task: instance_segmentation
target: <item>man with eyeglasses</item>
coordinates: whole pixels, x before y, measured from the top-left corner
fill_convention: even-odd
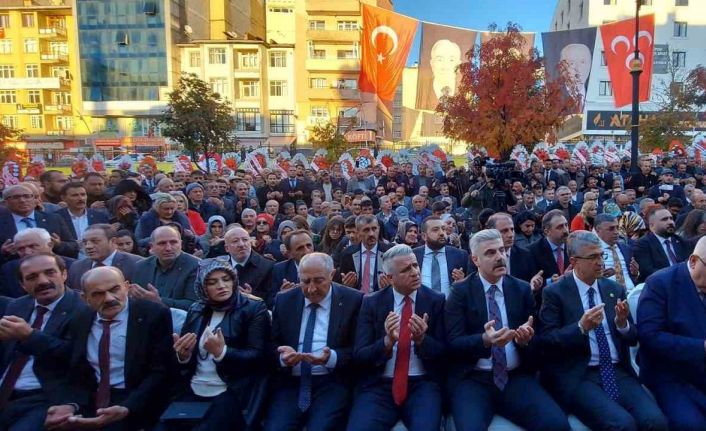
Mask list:
[[[0,253],[0,261],[6,261],[16,256],[12,239],[16,233],[26,229],[38,227],[46,229],[51,234],[54,252],[60,255],[74,258],[78,256],[79,246],[76,238],[72,236],[64,221],[57,215],[44,212],[35,209],[37,200],[33,190],[25,184],[18,184],[6,188],[3,192],[3,199],[6,204],[7,211],[0,212],[0,243],[2,247]]]
[[[706,304],[706,239],[700,238],[693,253],[686,262],[674,265],[649,277],[642,292],[637,313],[638,333],[640,344],[640,375],[668,418],[670,428],[676,430],[692,430],[703,429],[706,418],[706,370],[703,363],[706,352],[706,315],[703,310]]]
[[[590,429],[667,430],[667,422],[656,403],[642,387],[630,362],[629,346],[637,345],[637,331],[630,315],[625,289],[613,281],[603,278],[603,255],[600,238],[592,232],[575,231],[568,238],[568,253],[573,270],[572,274],[545,288],[539,317],[541,321],[539,337],[544,353],[542,376],[545,386],[568,412],[575,415]]]
[[[616,282],[625,288],[628,292],[632,290],[639,275],[639,265],[633,256],[630,247],[626,244],[619,241],[618,223],[615,216],[608,214],[598,214],[594,221],[594,231],[601,240],[601,249],[603,253],[604,266],[603,277],[607,278]]]

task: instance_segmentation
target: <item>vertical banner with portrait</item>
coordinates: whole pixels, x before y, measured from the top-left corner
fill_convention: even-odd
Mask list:
[[[565,62],[569,74],[577,80],[578,92],[581,97],[581,103],[577,105],[577,113],[582,113],[585,102],[585,98],[588,87],[597,31],[595,27],[542,33],[543,50],[545,66],[548,77],[552,79],[559,76],[561,63]],[[567,88],[566,94],[570,93]]]
[[[454,96],[460,82],[460,74],[457,66],[466,61],[466,55],[475,43],[477,32],[472,30],[458,28],[428,23],[423,23],[422,30],[422,37],[420,47],[416,109],[430,111],[435,111],[441,96],[446,95]]]

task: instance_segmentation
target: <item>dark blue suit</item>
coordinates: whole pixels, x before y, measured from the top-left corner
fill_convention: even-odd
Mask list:
[[[297,349],[300,338],[304,338],[300,332],[305,299],[301,289],[297,288],[284,292],[276,297],[272,317],[272,336],[271,351],[279,372],[274,381],[269,411],[264,429],[275,431],[294,429],[300,429],[303,425],[309,430],[343,429],[350,401],[353,364],[353,349],[358,316],[363,296],[359,291],[334,283],[331,287],[331,306],[328,325],[327,347],[336,352],[336,365],[325,375],[313,377],[311,407],[303,414],[297,406],[300,378],[292,375],[291,368],[280,367],[277,347],[285,345]]]
[[[639,357],[641,378],[650,389],[669,420],[670,428],[676,430],[702,430],[706,421],[706,363],[704,359],[704,341],[706,337],[706,310],[689,273],[686,262],[657,272],[648,278],[640,299],[637,311],[638,332],[640,343]]]
[[[639,266],[640,272],[639,282],[643,282],[652,274],[658,270],[670,266],[669,260],[661,244],[659,238],[652,232],[639,239],[634,245],[632,251]],[[682,262],[688,258],[690,251],[682,238],[677,235],[673,235],[670,239],[678,262]]]
[[[425,338],[420,346],[413,344],[412,348],[421,361],[425,371],[425,375],[408,378],[408,394],[404,403],[398,407],[392,398],[392,379],[383,377],[386,364],[391,357],[386,350],[384,343],[386,333],[384,324],[389,312],[394,310],[394,300],[392,286],[364,297],[357,326],[354,354],[354,359],[359,370],[358,385],[353,406],[349,416],[348,431],[390,430],[400,418],[410,430],[426,430],[439,429],[441,415],[441,386],[443,378],[443,362],[445,351],[443,313],[445,299],[443,294],[422,286],[417,290],[413,313],[421,317],[426,313],[429,317],[428,326]]]
[[[285,279],[290,282],[299,283],[299,276],[295,261],[293,259],[289,259],[282,262],[275,263],[272,268],[271,277],[271,286],[268,298],[264,298],[269,309],[274,305],[276,295],[280,292],[282,284]]]
[[[87,212],[88,226],[95,225],[93,224],[109,223],[109,216],[105,211],[92,208],[87,208],[86,211]],[[78,234],[75,230],[68,208],[63,208],[55,213],[62,218],[69,230],[72,234],[74,238],[78,238]]]
[[[445,252],[446,262],[449,284],[453,284],[454,280],[452,276],[452,271],[455,269],[461,269],[467,277],[470,271],[470,259],[468,254],[466,251],[450,246],[445,246]],[[425,246],[421,246],[413,249],[415,255],[421,272],[423,271]]]
[[[597,286],[601,300],[605,304],[604,315],[610,330],[610,339],[615,347],[619,361],[613,364],[618,392],[618,399],[613,401],[603,389],[599,367],[588,367],[592,354],[588,335],[583,335],[577,324],[585,312],[579,290],[573,273],[564,277],[558,282],[544,288],[542,305],[540,313],[540,341],[544,354],[542,376],[544,385],[564,408],[575,415],[591,429],[642,429],[663,430],[667,428],[666,420],[653,400],[640,385],[630,362],[629,347],[637,344],[637,331],[631,317],[628,316],[629,328],[626,334],[620,334],[615,324],[615,307],[619,299],[626,300],[625,288],[610,280],[598,279]]]
[[[61,217],[55,214],[47,213],[41,211],[35,210],[34,215],[36,227],[45,229],[50,233],[58,235],[62,243],[54,247],[54,252],[60,255],[75,258],[78,256],[79,246],[75,236],[73,236]],[[8,239],[12,240],[17,232],[17,230],[12,213],[3,208],[0,212],[0,245]],[[6,262],[9,256],[2,256]]]
[[[3,280],[0,284],[0,295],[2,295],[13,298],[18,298],[25,295],[27,293],[21,286],[18,273],[20,259],[15,259],[6,263],[0,267],[0,280]],[[71,266],[77,259],[61,256],[65,263],[67,272],[69,271]],[[67,278],[68,287],[73,288],[69,282]],[[76,290],[80,288],[80,286],[76,286]]]
[[[551,397],[541,387],[535,376],[536,371],[535,364],[538,352],[535,338],[525,347],[515,345],[519,358],[519,366],[509,372],[509,381],[502,392],[493,383],[493,372],[476,369],[477,360],[491,358],[491,348],[485,346],[482,338],[485,324],[490,320],[485,290],[477,272],[454,285],[445,307],[445,318],[451,362],[449,377],[449,388],[451,396],[451,405],[456,429],[460,431],[487,429],[496,413],[501,414],[528,430],[569,430],[568,419]],[[534,298],[529,284],[511,276],[504,276],[502,280],[502,290],[508,322],[503,322],[504,327],[515,329],[528,321],[535,311]]]

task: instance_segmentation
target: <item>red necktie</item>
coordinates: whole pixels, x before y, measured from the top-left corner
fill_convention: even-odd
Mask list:
[[[364,294],[368,294],[370,290],[370,259],[372,252],[368,250],[364,252],[366,256],[362,274],[361,275],[362,278],[361,283],[361,290]]]
[[[405,296],[400,323],[399,337],[398,341],[392,387],[394,401],[399,406],[404,402],[407,396],[408,384],[409,363],[411,348],[411,332],[408,324],[412,314],[412,301],[409,296]]]
[[[96,409],[105,408],[109,407],[110,403],[110,326],[113,321],[109,320],[101,320],[103,328],[103,332],[99,342],[99,358],[100,380],[96,394],[95,405]]]
[[[3,382],[0,388],[0,409],[4,408],[11,396],[15,386],[23,370],[30,358],[28,355],[25,355],[18,352],[15,359],[10,366]],[[44,315],[50,310],[46,307],[42,306],[37,306],[36,311],[36,316],[31,328],[35,330],[41,330],[44,319]]]
[[[556,250],[556,260],[559,271],[559,275],[563,275],[564,271],[564,261],[563,250],[561,247],[557,247]]]

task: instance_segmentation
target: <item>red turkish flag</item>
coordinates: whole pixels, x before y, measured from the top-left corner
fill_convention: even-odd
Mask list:
[[[361,39],[362,51],[361,68],[359,78],[359,88],[362,93],[375,93],[384,104],[391,105],[398,85],[400,81],[417,28],[417,21],[385,9],[363,4],[362,8],[363,20],[363,27]]]
[[[615,107],[619,108],[632,103],[632,77],[630,73],[630,62],[634,59],[635,25],[634,19],[629,19],[602,25],[600,29],[609,75],[611,80]],[[642,63],[642,72],[639,78],[640,87],[639,102],[649,101],[651,86],[655,27],[654,14],[650,14],[639,17],[639,35],[638,39],[639,57]]]

